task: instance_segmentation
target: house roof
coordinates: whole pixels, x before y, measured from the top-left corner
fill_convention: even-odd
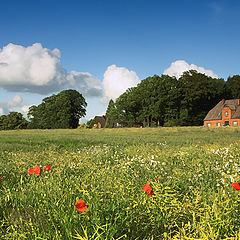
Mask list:
[[[222,110],[224,107],[228,107],[233,111],[235,111],[231,117],[233,119],[240,119],[240,105],[238,105],[238,99],[233,99],[229,100],[225,100],[223,104],[223,101],[220,101],[215,107],[210,110],[204,119],[204,121],[215,120],[222,120]]]
[[[101,126],[104,127],[106,122],[106,117],[104,116],[95,116],[95,118],[94,119],[98,121],[99,123],[100,121]]]

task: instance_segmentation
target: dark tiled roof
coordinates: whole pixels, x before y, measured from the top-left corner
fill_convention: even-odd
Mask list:
[[[209,120],[221,120],[222,118],[222,109],[225,107],[229,107],[231,110],[236,111],[232,116],[231,118],[234,119],[240,118],[240,105],[238,105],[238,99],[232,99],[230,100],[225,100],[224,105],[221,100],[215,107],[210,110],[204,119],[204,121]]]

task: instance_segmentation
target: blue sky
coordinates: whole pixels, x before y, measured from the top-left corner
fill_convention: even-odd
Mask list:
[[[86,119],[105,112],[109,98],[115,98],[128,87],[135,86],[138,82],[147,77],[156,74],[160,75],[165,72],[174,75],[178,71],[192,68],[201,69],[210,75],[226,79],[229,75],[240,74],[240,49],[239,45],[240,33],[240,2],[236,0],[202,1],[190,0],[174,1],[118,0],[110,1],[104,0],[34,1],[10,1],[1,1],[0,30],[0,115],[13,110],[26,112],[27,106],[40,103],[43,98],[66,88],[74,88],[85,94],[88,105]],[[46,61],[46,65],[40,65],[29,73],[32,63],[40,57],[45,56],[41,61]],[[40,79],[36,77],[37,73],[41,75]],[[61,83],[55,83],[61,78]],[[26,79],[21,82],[21,77]],[[31,52],[29,56],[27,49]],[[21,45],[21,49],[16,48]]]

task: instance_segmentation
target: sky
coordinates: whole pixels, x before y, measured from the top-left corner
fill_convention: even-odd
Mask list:
[[[170,1],[152,0],[50,0],[7,0],[0,0],[1,11],[0,18],[0,114],[7,114],[11,111],[17,111],[26,116],[29,107],[33,105],[39,105],[45,97],[50,96],[66,89],[77,89],[84,97],[88,105],[86,115],[80,122],[85,122],[95,116],[104,114],[110,99],[116,100],[127,88],[136,86],[142,80],[150,76],[166,74],[179,78],[184,71],[194,69],[209,76],[226,80],[230,76],[240,74],[240,0],[200,0],[174,0]]]

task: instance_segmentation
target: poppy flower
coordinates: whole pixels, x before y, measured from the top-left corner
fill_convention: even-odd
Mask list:
[[[34,169],[29,168],[28,173],[30,175],[32,175],[34,173]]]
[[[0,178],[0,182],[2,180],[1,176]]]
[[[34,170],[35,174],[40,175],[42,170],[39,165],[36,165]]]
[[[153,193],[152,187],[148,184],[145,184],[143,187],[143,189],[146,193],[147,194],[151,197],[152,197]]]
[[[237,182],[235,182],[230,185],[237,190],[240,190],[240,184]]]
[[[86,204],[81,198],[75,205],[75,206],[79,212],[84,212],[87,208]]]
[[[48,171],[51,169],[51,166],[49,165],[45,167],[45,170]]]

